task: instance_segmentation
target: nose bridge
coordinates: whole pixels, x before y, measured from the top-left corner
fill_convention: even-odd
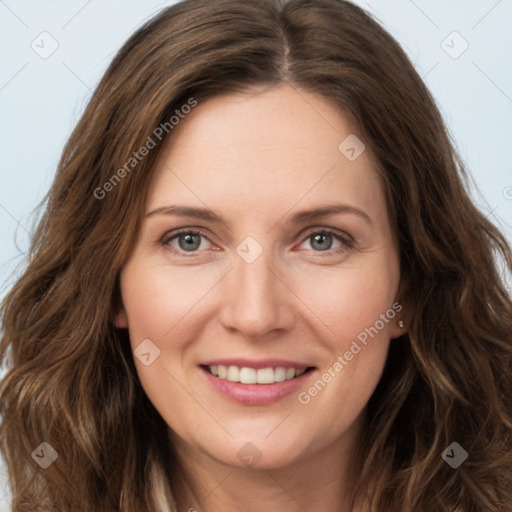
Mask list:
[[[290,298],[285,296],[290,293],[277,276],[278,272],[270,250],[265,251],[261,249],[259,254],[255,252],[257,248],[248,241],[247,245],[241,244],[237,249],[238,255],[235,255],[234,268],[226,285],[224,301],[224,313],[223,318],[225,325],[244,332],[246,336],[255,337],[262,336],[267,332],[278,328],[283,329],[290,325],[293,315],[291,308]],[[246,249],[245,253],[240,254],[240,249]]]
[[[260,299],[264,299],[266,303],[275,299],[276,278],[275,271],[272,270],[273,264],[269,255],[261,255],[254,261],[250,263],[242,259],[236,263],[235,267],[236,285],[239,286],[239,294],[252,297],[257,303]]]

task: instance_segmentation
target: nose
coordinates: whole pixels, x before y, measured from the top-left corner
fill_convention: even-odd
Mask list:
[[[221,313],[221,321],[225,328],[231,331],[237,331],[247,338],[260,339],[273,332],[289,330],[292,326],[295,318],[294,309],[294,296],[287,283],[285,277],[272,263],[271,259],[264,250],[262,255],[251,264],[236,256],[235,267],[225,278],[222,289],[223,305]]]

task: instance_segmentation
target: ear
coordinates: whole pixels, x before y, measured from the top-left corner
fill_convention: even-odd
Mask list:
[[[111,305],[110,316],[110,321],[115,327],[120,329],[124,329],[128,328],[128,320],[124,306],[120,286],[120,278],[119,273],[116,278],[114,293],[114,297]]]
[[[121,306],[116,313],[113,314],[113,316],[112,321],[117,328],[128,328],[128,321],[127,316],[125,310],[123,306]]]
[[[390,338],[395,339],[400,337],[407,333],[411,320],[410,315],[411,309],[408,305],[407,298],[407,283],[402,279],[400,283],[399,290],[391,309],[395,312],[395,316],[390,322]]]
[[[390,322],[390,326],[389,331],[391,339],[395,339],[400,337],[407,333],[409,323],[407,313],[405,306],[395,300],[391,309],[396,313],[394,318]]]

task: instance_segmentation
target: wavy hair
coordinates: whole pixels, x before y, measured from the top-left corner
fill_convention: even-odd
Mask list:
[[[185,105],[221,94],[283,84],[321,95],[351,121],[378,159],[391,219],[399,242],[404,304],[410,316],[408,334],[391,343],[384,373],[367,406],[368,419],[354,472],[360,476],[353,497],[369,494],[373,512],[512,511],[512,303],[501,270],[512,271],[512,252],[502,234],[471,202],[466,172],[434,100],[398,43],[369,13],[345,0],[186,0],[165,9],[136,31],[115,56],[66,144],[31,243],[25,269],[2,303],[1,363],[8,370],[0,388],[1,448],[10,475],[13,511],[46,510],[94,512],[176,510],[172,495],[176,459],[166,433],[167,426],[146,396],[137,377],[127,331],[114,326],[111,320],[121,301],[117,276],[138,235],[153,167],[165,139],[173,135],[168,120]],[[469,453],[467,460],[454,470],[440,456],[454,440]],[[30,456],[44,440],[56,450],[59,458],[44,470]],[[161,141],[133,166],[132,158],[159,126],[167,126]]]

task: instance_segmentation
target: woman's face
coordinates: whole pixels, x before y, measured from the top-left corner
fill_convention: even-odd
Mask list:
[[[353,443],[359,432],[365,406],[380,379],[390,339],[404,333],[397,327],[401,306],[396,303],[400,274],[398,255],[387,212],[384,191],[368,147],[365,151],[346,122],[324,98],[285,85],[252,95],[228,94],[201,103],[174,129],[158,161],[148,195],[145,220],[136,245],[121,272],[123,308],[116,318],[117,327],[128,327],[138,373],[146,394],[165,420],[176,443],[212,459],[234,466],[280,467]]]

